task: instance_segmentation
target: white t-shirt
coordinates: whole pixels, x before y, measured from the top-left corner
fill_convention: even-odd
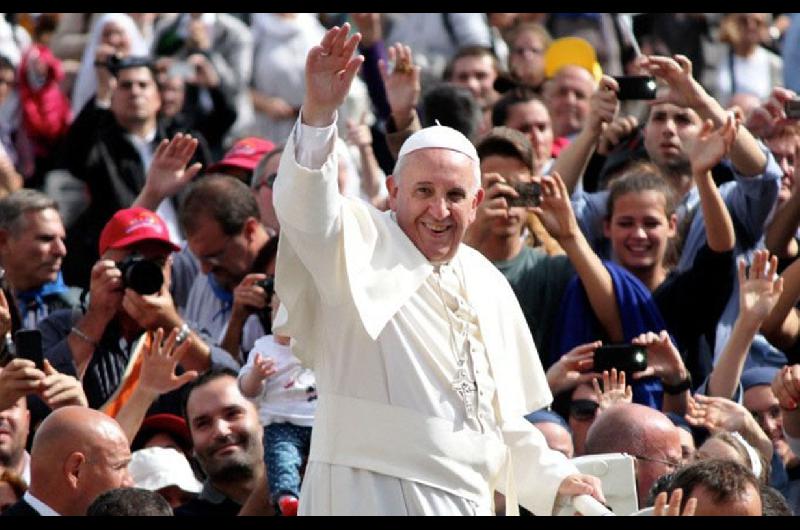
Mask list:
[[[312,426],[317,403],[316,382],[313,372],[309,368],[304,368],[297,357],[292,354],[290,346],[278,344],[273,335],[267,335],[256,341],[245,365],[239,373],[239,381],[252,370],[256,353],[260,353],[261,358],[271,357],[275,362],[276,373],[266,379],[261,393],[255,400],[259,410],[260,422],[265,426],[271,423],[287,422],[299,426]]]

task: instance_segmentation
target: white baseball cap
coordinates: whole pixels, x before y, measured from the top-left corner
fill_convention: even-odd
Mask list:
[[[177,486],[182,490],[191,493],[199,493],[203,486],[196,478],[186,457],[181,453],[173,448],[157,447],[149,447],[133,452],[128,468],[136,487],[154,491],[170,486]]]

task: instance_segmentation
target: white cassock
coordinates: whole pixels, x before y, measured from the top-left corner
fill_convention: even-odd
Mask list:
[[[537,515],[552,515],[559,483],[577,470],[561,453],[550,450],[541,434],[523,416],[549,404],[552,398],[533,342],[517,300],[503,275],[479,253],[463,244],[449,264],[432,266],[402,231],[390,213],[380,212],[363,202],[339,196],[334,149],[335,126],[318,129],[297,122],[284,151],[274,189],[274,203],[281,226],[275,288],[286,310],[275,324],[279,332],[295,339],[294,353],[315,370],[319,395],[309,459],[301,492],[300,513],[314,515],[493,514],[493,491],[505,493],[509,510],[515,510],[517,501]]]

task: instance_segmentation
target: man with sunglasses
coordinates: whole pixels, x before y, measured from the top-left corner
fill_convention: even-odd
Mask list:
[[[209,348],[188,326],[178,313],[169,290],[173,252],[180,250],[170,239],[166,223],[156,214],[143,208],[135,207],[118,211],[104,227],[99,240],[99,253],[101,257],[92,268],[88,305],[85,313],[75,310],[62,310],[54,312],[40,324],[45,356],[58,371],[81,379],[91,409],[108,406],[135,367],[137,347],[147,331],[179,329],[178,340],[191,342],[189,350],[180,363],[184,369],[201,371],[208,367],[210,355]],[[145,295],[135,291],[123,275],[123,262],[132,257],[150,263],[149,275],[159,278],[151,266],[156,265],[161,274],[162,283],[156,292]],[[159,411],[180,414],[178,398],[165,397],[155,406]]]

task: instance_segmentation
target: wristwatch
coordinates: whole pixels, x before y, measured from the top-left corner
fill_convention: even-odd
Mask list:
[[[175,340],[176,345],[180,345],[188,339],[190,333],[190,329],[188,324],[184,322],[182,326],[180,327],[179,332],[176,337],[176,342]]]
[[[680,394],[687,390],[691,389],[692,383],[691,374],[687,371],[686,377],[675,385],[670,385],[662,381],[663,391],[667,394],[671,395],[675,395]]]

